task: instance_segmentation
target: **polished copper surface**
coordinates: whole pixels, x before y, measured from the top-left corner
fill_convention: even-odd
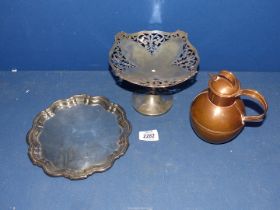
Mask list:
[[[223,70],[217,75],[211,75],[211,77],[208,84],[209,88],[201,92],[194,100],[191,106],[190,113],[192,127],[198,136],[204,140],[211,143],[224,143],[229,141],[238,135],[244,126],[246,122],[258,122],[263,120],[268,109],[267,103],[264,97],[260,93],[255,90],[247,89],[241,89],[239,80],[231,72]],[[244,103],[240,98],[241,94],[252,98],[258,101],[261,105],[263,109],[263,113],[255,116],[246,116]]]

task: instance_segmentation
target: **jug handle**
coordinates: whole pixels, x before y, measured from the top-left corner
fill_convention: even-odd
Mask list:
[[[242,95],[250,97],[258,101],[261,105],[263,109],[263,113],[259,115],[245,116],[243,116],[243,122],[261,122],[264,118],[268,109],[268,105],[263,95],[261,95],[258,91],[250,89],[241,89],[239,95]]]

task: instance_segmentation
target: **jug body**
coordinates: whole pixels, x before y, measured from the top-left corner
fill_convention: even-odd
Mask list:
[[[208,95],[208,91],[206,90],[199,94],[194,100],[191,106],[191,111],[190,109],[191,117],[191,124],[196,133],[200,138],[209,142],[217,144],[224,143],[232,139],[239,134],[242,129],[244,125],[242,118],[245,114],[245,108],[242,100],[238,97],[231,105],[227,106],[219,106],[211,102]]]

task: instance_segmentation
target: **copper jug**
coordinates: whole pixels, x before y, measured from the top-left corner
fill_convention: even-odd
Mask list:
[[[235,76],[234,74],[225,70],[221,70],[218,75],[212,75],[208,84],[208,88],[200,93],[194,100],[191,105],[190,114],[191,122],[193,129],[200,138],[210,143],[218,144],[228,142],[239,134],[246,122],[259,122],[263,120],[268,109],[268,105],[264,97],[260,93],[255,90],[249,89],[241,89],[239,80]],[[240,98],[241,94],[252,98],[258,101],[261,105],[263,109],[263,113],[255,116],[246,116],[244,103]]]

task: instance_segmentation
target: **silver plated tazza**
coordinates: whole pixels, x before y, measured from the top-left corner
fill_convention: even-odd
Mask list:
[[[96,172],[102,172],[108,169],[113,165],[114,161],[125,153],[129,144],[128,140],[131,130],[130,124],[126,117],[125,111],[117,104],[110,102],[107,98],[100,96],[76,95],[64,100],[58,100],[45,110],[41,112],[35,117],[32,127],[28,133],[27,138],[29,146],[28,154],[33,163],[41,167],[48,175],[55,176],[63,176],[70,179],[83,179]]]
[[[128,34],[124,32],[119,32],[115,37],[115,41],[109,53],[109,62],[112,68],[112,73],[122,80],[125,80],[133,84],[148,88],[152,90],[145,94],[140,94],[134,93],[133,98],[133,107],[139,112],[145,115],[159,115],[168,111],[172,105],[172,95],[159,95],[157,89],[168,88],[181,84],[194,76],[197,72],[199,61],[199,57],[197,51],[188,40],[187,33],[180,31],[170,32],[172,33],[155,30],[151,31],[141,31],[136,33]]]

